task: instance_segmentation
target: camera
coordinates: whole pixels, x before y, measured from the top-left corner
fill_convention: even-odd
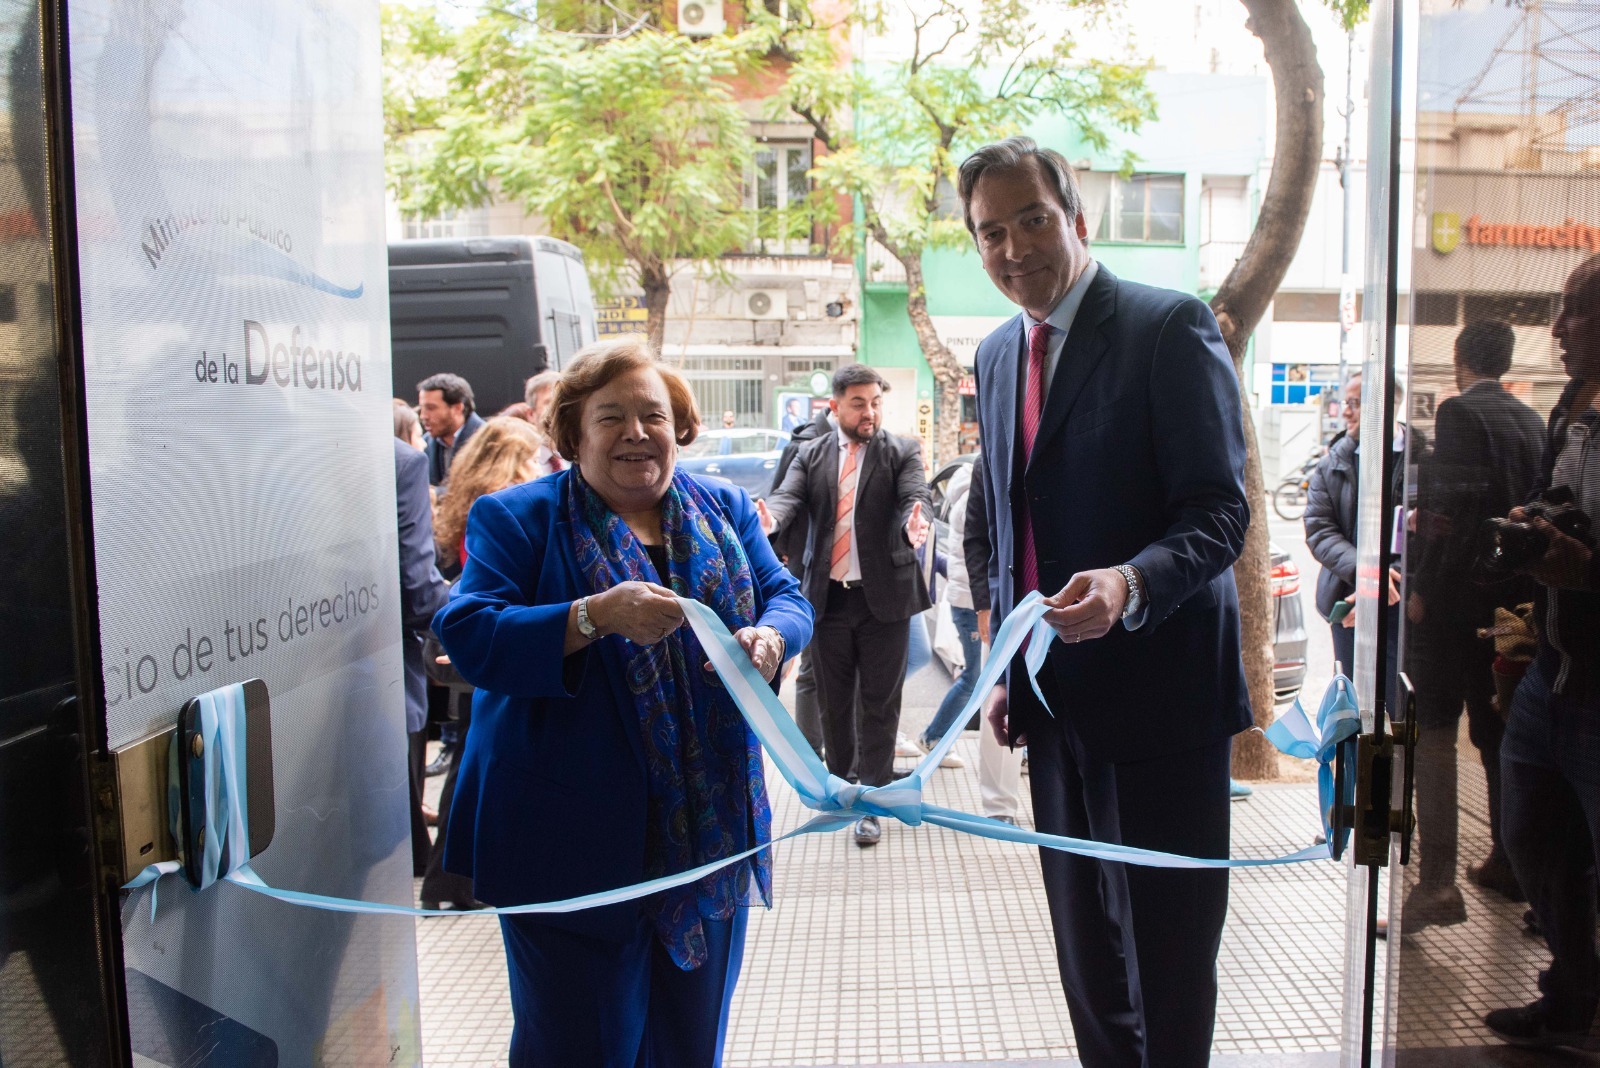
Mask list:
[[[1556,487],[1544,492],[1537,501],[1524,506],[1526,521],[1498,518],[1486,520],[1482,532],[1481,563],[1486,570],[1505,577],[1538,561],[1549,548],[1550,536],[1533,525],[1532,519],[1544,519],[1560,532],[1593,548],[1590,517],[1578,507],[1572,491],[1566,487]]]

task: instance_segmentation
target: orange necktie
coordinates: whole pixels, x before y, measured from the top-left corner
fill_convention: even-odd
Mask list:
[[[854,498],[857,481],[857,458],[858,442],[849,442],[847,448],[847,456],[840,475],[835,528],[836,535],[831,554],[830,579],[843,582],[849,570],[849,554],[853,525]]]

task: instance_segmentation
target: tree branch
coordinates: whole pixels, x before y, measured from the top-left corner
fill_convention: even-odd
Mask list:
[[[1273,79],[1276,106],[1275,153],[1272,169],[1255,226],[1242,253],[1211,302],[1230,350],[1238,357],[1286,273],[1298,247],[1309,211],[1322,158],[1324,80],[1310,31],[1293,0],[1241,0],[1249,14],[1247,27],[1261,40]]]

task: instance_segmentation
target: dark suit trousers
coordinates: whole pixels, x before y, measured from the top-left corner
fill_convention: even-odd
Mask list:
[[[1505,722],[1494,709],[1493,644],[1476,636],[1473,618],[1464,612],[1457,614],[1430,606],[1429,615],[1410,632],[1406,665],[1415,683],[1419,740],[1414,760],[1420,860],[1420,883],[1435,887],[1453,885],[1456,881],[1459,824],[1457,740],[1462,709],[1466,710],[1470,740],[1479,751],[1488,793],[1491,852],[1501,851],[1501,811],[1500,750]]]
[[[873,617],[865,588],[830,583],[826,609],[816,621],[809,650],[821,714],[826,763],[831,773],[848,779],[854,766],[862,785],[883,786],[892,781],[895,743],[908,653],[910,619],[884,623]]]
[[[1098,861],[1041,848],[1042,869],[1062,980],[1080,1056],[1085,1068],[1187,1068],[1209,1064],[1217,994],[1216,961],[1228,905],[1228,872],[1153,868]],[[1229,849],[1229,739],[1171,756],[1114,764],[1087,754],[1071,726],[1044,714],[1020,670],[1010,691],[1014,711],[1024,705],[1036,827],[1041,831],[1203,857],[1226,857]],[[1046,683],[1047,666],[1040,683],[1059,715],[1066,706]]]
[[[433,846],[422,811],[423,801],[425,757],[427,734],[425,730],[408,734],[408,776],[410,788],[410,812],[411,842],[413,861],[413,877],[425,876]]]

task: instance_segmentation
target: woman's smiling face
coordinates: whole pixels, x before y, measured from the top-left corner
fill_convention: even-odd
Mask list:
[[[661,376],[652,369],[640,369],[622,374],[589,396],[584,404],[577,461],[583,476],[614,512],[623,513],[655,507],[669,486],[675,467],[677,430],[667,387]]]

